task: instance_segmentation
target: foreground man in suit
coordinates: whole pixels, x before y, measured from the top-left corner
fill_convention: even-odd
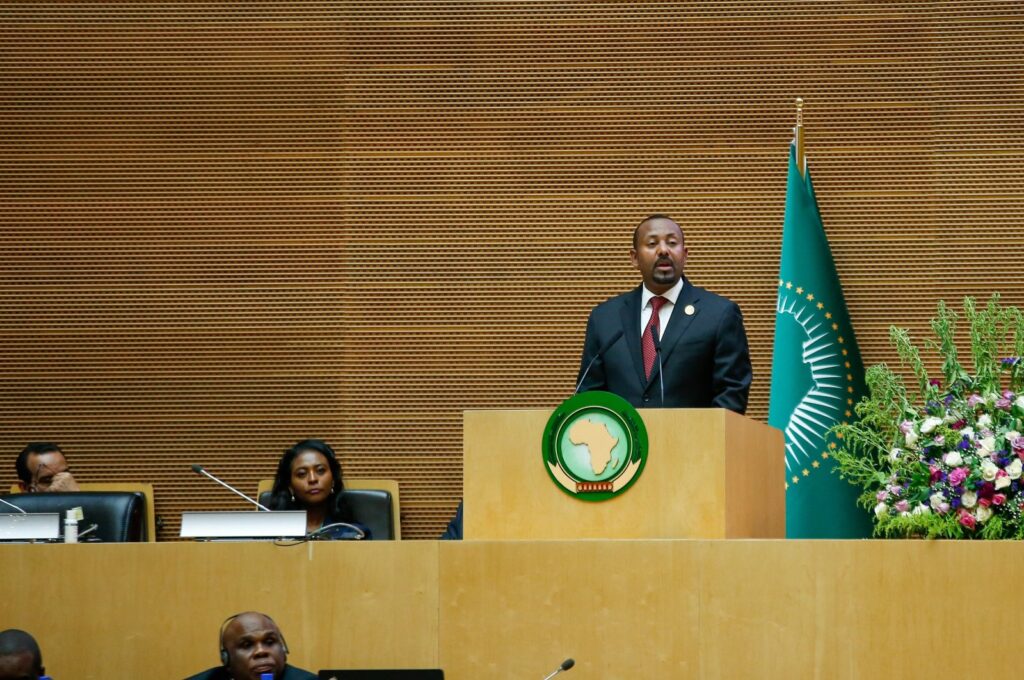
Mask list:
[[[270,616],[256,612],[245,612],[231,617],[222,624],[219,643],[222,665],[192,676],[186,680],[261,680],[262,674],[272,674],[273,680],[316,680],[316,675],[286,664],[288,649],[282,633]]]
[[[644,282],[636,289],[608,300],[593,309],[588,322],[579,377],[580,391],[603,390],[618,394],[636,407],[665,407],[682,408],[719,407],[745,413],[752,376],[747,339],[739,307],[730,300],[693,285],[683,275],[688,252],[680,226],[668,216],[654,215],[644,220],[635,230],[630,255],[633,266],[639,270]]]

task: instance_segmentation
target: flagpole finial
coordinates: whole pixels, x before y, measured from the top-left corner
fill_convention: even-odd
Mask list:
[[[796,147],[796,157],[799,171],[802,177],[805,175],[804,144],[804,140],[802,122],[804,100],[800,97],[795,99],[797,119],[794,134],[794,140]]]

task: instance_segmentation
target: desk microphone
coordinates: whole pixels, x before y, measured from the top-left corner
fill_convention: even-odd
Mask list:
[[[586,377],[596,360],[600,357],[624,335],[624,331],[620,329],[612,336],[610,340],[601,345],[593,357],[587,365],[574,391],[573,395],[579,393],[581,387]]]
[[[561,672],[570,670],[574,666],[575,662],[573,658],[567,658],[560,664],[559,668],[544,678],[544,680],[549,680],[559,673]]]
[[[651,334],[653,341],[655,350],[658,361],[659,369],[659,376],[661,399],[661,405],[663,408],[665,404],[664,389],[664,376],[662,358],[662,346],[660,340],[660,328],[654,327]]]
[[[14,509],[23,514],[29,514],[23,509],[1,498],[0,497],[0,502]]]
[[[191,469],[198,474],[205,476],[223,486],[247,501],[255,505],[260,509],[270,512],[270,509],[261,504],[257,501],[216,477],[208,472],[201,466],[197,464],[192,464]]]

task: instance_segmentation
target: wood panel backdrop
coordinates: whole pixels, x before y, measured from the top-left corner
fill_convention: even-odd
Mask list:
[[[572,391],[587,313],[595,303],[636,284],[626,253],[631,230],[643,215],[661,211],[676,216],[688,234],[690,278],[739,302],[746,315],[755,371],[750,414],[765,419],[787,157],[796,96],[805,97],[808,148],[820,203],[866,364],[894,360],[886,329],[895,322],[922,336],[937,299],[998,292],[1020,305],[1024,248],[1024,11],[1020,2],[416,2],[11,2],[0,4],[0,328],[1,338],[0,485],[12,483],[14,454],[29,440],[58,440],[82,480],[154,481],[163,539],[175,537],[181,510],[243,507],[225,492],[188,471],[196,461],[251,492],[288,445],[305,436],[323,436],[342,453],[347,474],[400,480],[405,537],[429,539],[441,531],[461,492],[461,411],[467,407],[552,407]],[[524,455],[537,455],[535,442],[523,442]]]

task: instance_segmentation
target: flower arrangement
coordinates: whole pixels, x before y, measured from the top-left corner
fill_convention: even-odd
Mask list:
[[[911,369],[920,389],[912,402],[902,378],[882,363],[865,372],[869,395],[856,405],[857,420],[832,428],[841,446],[834,454],[840,475],[863,490],[858,502],[874,513],[875,535],[947,538],[1024,539],[1024,316],[1016,307],[1002,306],[996,294],[981,308],[970,298],[965,298],[963,319],[969,331],[974,374],[969,374],[960,361],[954,337],[960,317],[941,301],[931,327],[937,337],[925,346],[939,353],[942,378],[929,377],[919,349],[912,344],[907,330],[892,327],[889,334],[902,363]]]

